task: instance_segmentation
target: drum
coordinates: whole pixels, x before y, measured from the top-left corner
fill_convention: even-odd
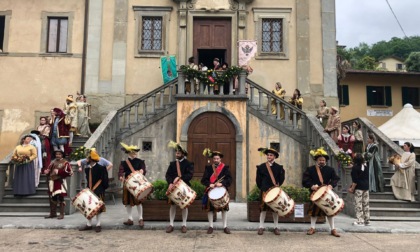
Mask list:
[[[221,209],[225,207],[229,202],[230,201],[229,194],[226,188],[222,186],[223,187],[216,187],[210,190],[208,194],[208,197],[210,201],[214,208],[219,209]]]
[[[72,200],[72,205],[77,209],[89,220],[91,219],[99,213],[101,209],[105,206],[103,201],[98,198],[89,188],[86,188],[79,192]]]
[[[294,211],[295,204],[294,200],[289,197],[280,187],[271,187],[267,192],[263,200],[270,208],[280,216],[282,217],[286,217],[293,213]]]
[[[173,185],[166,193],[166,194],[170,200],[176,204],[182,209],[186,208],[187,207],[191,204],[192,204],[196,197],[196,192],[189,187],[182,179],[178,179]]]
[[[336,215],[343,210],[344,206],[344,202],[339,196],[326,186],[322,186],[312,193],[310,197],[311,201],[315,203],[327,216],[334,216]]]
[[[134,172],[133,172],[126,178],[125,183],[125,185],[127,189],[133,196],[139,200],[142,200],[146,198],[153,190],[153,185],[147,180],[145,176],[138,171]]]

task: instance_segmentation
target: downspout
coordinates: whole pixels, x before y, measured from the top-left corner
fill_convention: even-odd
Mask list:
[[[85,94],[85,87],[86,67],[86,58],[87,50],[88,30],[89,10],[89,0],[85,0],[85,5],[84,22],[84,26],[83,45],[82,62],[81,81],[81,86],[80,91],[81,89],[81,94]]]

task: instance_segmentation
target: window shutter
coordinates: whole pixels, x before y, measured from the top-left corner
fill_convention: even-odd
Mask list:
[[[345,105],[349,105],[349,89],[348,85],[343,85],[342,88],[342,104]]]
[[[392,106],[392,99],[391,86],[385,86],[385,98],[386,100],[385,105],[388,106]]]
[[[371,106],[373,103],[372,95],[373,87],[371,86],[367,86],[366,88],[367,104],[369,106]]]
[[[403,106],[408,103],[409,103],[409,98],[408,100],[409,92],[409,88],[405,87],[402,87],[402,106]]]

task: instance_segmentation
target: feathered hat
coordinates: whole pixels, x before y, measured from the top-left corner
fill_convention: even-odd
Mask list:
[[[258,150],[261,154],[268,155],[266,154],[270,153],[274,154],[277,159],[279,156],[279,152],[274,149],[270,148],[266,148],[260,147],[262,148],[258,148]]]
[[[99,162],[100,158],[99,154],[95,151],[97,150],[92,148],[89,153],[89,157],[92,161]]]
[[[188,154],[188,153],[186,149],[184,148],[183,147],[180,143],[177,143],[171,140],[168,144],[168,147],[171,148],[175,149],[175,151],[179,151],[183,153],[186,157]]]
[[[316,160],[320,157],[324,157],[327,161],[329,160],[329,156],[327,152],[325,151],[323,147],[321,147],[315,150],[311,150],[310,152],[311,157],[312,156],[314,160]]]
[[[218,157],[223,158],[224,155],[221,152],[217,151],[213,151],[209,148],[205,148],[203,151],[203,155],[209,158],[213,158],[215,156],[220,156]]]
[[[139,152],[140,150],[140,148],[138,146],[134,145],[132,145],[128,146],[128,145],[121,142],[120,143],[123,148],[120,149],[122,150],[126,153]]]

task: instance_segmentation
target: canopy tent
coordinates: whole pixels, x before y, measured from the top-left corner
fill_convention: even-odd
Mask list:
[[[401,147],[405,142],[410,142],[416,147],[420,147],[420,129],[419,131],[420,123],[420,113],[415,110],[411,104],[405,104],[403,109],[390,119],[378,128],[380,130],[393,141],[398,142]]]

